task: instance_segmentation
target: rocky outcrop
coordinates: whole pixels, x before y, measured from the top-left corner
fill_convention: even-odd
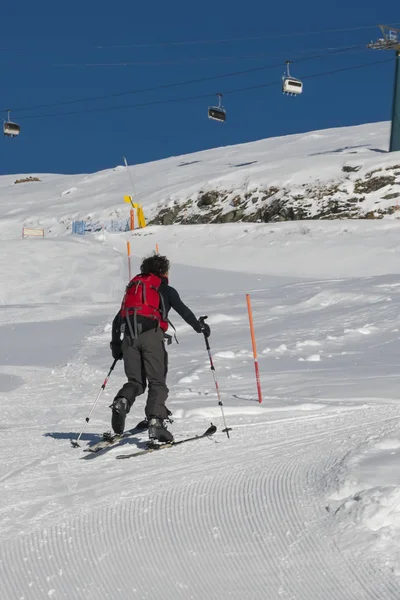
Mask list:
[[[40,182],[41,180],[37,177],[30,176],[28,177],[27,177],[15,180],[14,184],[17,184],[31,182]]]
[[[382,218],[386,215],[390,215],[398,209],[398,200],[400,196],[400,164],[371,170],[360,176],[362,166],[353,163],[342,166],[343,177],[337,181],[305,183],[291,187],[259,186],[243,191],[224,189],[201,189],[193,198],[182,200],[166,200],[165,204],[160,204],[151,223],[166,225],[177,223],[188,224],[244,222],[268,222],[313,219],[369,218]]]

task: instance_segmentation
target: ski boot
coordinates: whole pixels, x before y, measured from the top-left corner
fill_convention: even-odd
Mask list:
[[[111,406],[112,410],[112,418],[111,422],[112,428],[116,435],[120,435],[124,432],[126,415],[129,411],[128,406],[128,400],[121,396],[116,398]]]
[[[169,443],[173,442],[174,440],[172,433],[168,431],[164,424],[163,419],[162,418],[150,418],[148,431],[150,443],[155,442],[159,442],[160,444]]]

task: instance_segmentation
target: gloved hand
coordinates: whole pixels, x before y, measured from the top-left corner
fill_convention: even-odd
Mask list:
[[[211,333],[210,326],[202,320],[200,318],[199,322],[200,332],[204,334],[207,339],[209,337]]]
[[[110,342],[110,346],[112,354],[112,357],[116,360],[121,360],[123,357],[122,347],[122,343],[120,341],[116,342],[111,341],[113,342]]]

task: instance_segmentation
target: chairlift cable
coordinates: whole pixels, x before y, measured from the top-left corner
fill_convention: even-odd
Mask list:
[[[276,39],[283,38],[298,37],[310,35],[333,33],[356,31],[375,28],[378,24],[374,23],[375,24],[352,27],[327,29],[289,33],[270,34],[259,36],[252,36],[233,38],[227,38],[207,40],[203,40],[168,42],[137,44],[105,45],[98,45],[93,47],[100,49],[137,48],[163,47],[174,46],[185,46],[202,45],[237,42],[257,40]],[[393,26],[397,25],[393,22]]]
[[[74,42],[73,49],[99,49],[138,48],[165,47],[184,46],[207,45],[226,43],[235,43],[262,40],[309,36],[312,35],[358,31],[375,28],[378,24],[373,24],[350,27],[314,30],[283,33],[273,33],[264,35],[246,36],[227,38],[198,40],[182,41],[162,42],[131,44],[109,44],[96,44],[81,46],[77,46]],[[64,47],[63,43],[56,44],[48,44],[40,48],[24,47],[15,48],[9,47],[0,47],[0,52],[23,52],[48,51],[57,47]],[[400,23],[393,23],[394,27]]]
[[[242,56],[235,55],[227,56],[216,56],[196,57],[189,59],[182,59],[159,61],[145,61],[141,60],[131,61],[124,61],[109,63],[62,63],[51,65],[55,67],[66,68],[123,68],[141,66],[157,66],[180,65],[186,65],[217,61],[221,62],[238,61],[273,60],[281,60],[284,53],[283,51],[281,56],[273,56],[262,54]],[[369,49],[364,45],[357,45],[353,46],[343,46],[335,48],[330,47],[326,48],[300,50],[296,51],[301,54],[306,54],[312,52],[340,53],[340,51],[346,52],[352,50],[362,50],[366,51]]]
[[[21,120],[27,120],[43,118],[48,118],[60,116],[72,116],[96,112],[102,112],[159,105],[176,103],[208,98],[215,95],[211,93],[204,94],[187,97],[174,98],[163,100],[157,100],[134,104],[85,109],[81,110],[62,113],[51,113],[21,117]],[[302,80],[309,79],[369,67],[392,61],[392,57],[378,61],[365,63],[360,65],[356,65],[308,75],[302,77]],[[233,89],[223,92],[223,95],[229,95],[242,92],[266,88],[279,85],[280,84],[276,81],[256,85]]]
[[[48,108],[52,108],[86,102],[102,100],[110,98],[121,97],[127,95],[150,92],[211,81],[224,78],[245,75],[270,69],[280,67],[282,63],[274,63],[274,64],[221,74],[213,76],[204,77],[178,82],[168,84],[164,84],[146,88],[142,88],[93,97],[86,97],[74,100],[64,101],[55,103],[36,105],[28,107],[14,108],[13,112],[21,112],[37,110]],[[304,57],[291,61],[293,63],[304,62],[310,60],[321,58],[352,50],[356,48],[366,48],[363,44],[362,46],[352,46],[346,47],[326,53]],[[83,111],[72,113],[64,113],[67,114],[78,114]],[[85,112],[96,109],[86,109]],[[37,115],[30,116],[25,118],[32,118]]]

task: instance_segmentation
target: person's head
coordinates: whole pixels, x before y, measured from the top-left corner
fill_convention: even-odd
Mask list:
[[[168,276],[170,265],[169,260],[164,256],[154,253],[153,254],[143,259],[140,269],[142,275],[149,274],[153,274],[159,276]]]

